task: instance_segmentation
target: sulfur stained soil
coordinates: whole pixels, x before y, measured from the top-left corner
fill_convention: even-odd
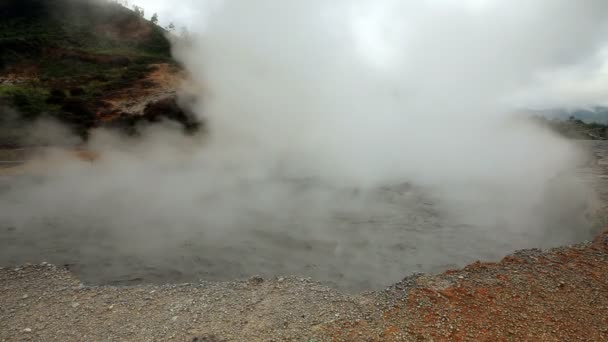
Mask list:
[[[476,262],[462,269],[448,271],[438,275],[413,275],[382,291],[353,294],[345,294],[307,279],[291,277],[267,279],[256,277],[241,281],[154,286],[146,285],[123,287],[91,287],[83,285],[66,268],[44,264],[0,269],[0,341],[355,341],[608,341],[608,230],[587,243],[545,251],[525,250],[508,256],[497,263]]]
[[[449,271],[437,276],[422,276],[404,284],[397,284],[387,291],[378,294],[377,303],[384,305],[381,318],[370,322],[364,321],[357,322],[347,321],[329,325],[327,331],[332,340],[370,340],[397,341],[401,340],[472,341],[608,341],[608,232],[604,232],[590,243],[543,252],[539,250],[525,250],[506,257],[498,263],[485,263],[477,262],[459,270]]]

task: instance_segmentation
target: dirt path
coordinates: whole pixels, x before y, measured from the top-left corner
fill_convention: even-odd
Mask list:
[[[263,279],[254,277],[246,281],[158,286],[111,287],[85,287],[66,270],[48,264],[34,265],[0,270],[0,341],[341,341],[506,341],[517,340],[540,341],[608,341],[608,230],[590,243],[543,252],[536,250],[522,251],[504,258],[500,263],[476,263],[459,270],[446,272],[436,276],[412,276],[384,291],[354,295],[346,295],[306,279],[294,278]]]

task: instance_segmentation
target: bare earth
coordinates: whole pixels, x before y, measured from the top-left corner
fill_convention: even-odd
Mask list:
[[[0,269],[0,341],[334,341],[515,341],[608,341],[608,230],[589,243],[547,251],[533,250],[521,251],[506,257],[499,263],[475,263],[464,268],[433,276],[412,276],[389,288],[378,292],[347,295],[307,279],[295,278],[264,279],[255,277],[246,281],[155,286],[111,287],[88,287],[83,285],[66,269],[46,264]]]

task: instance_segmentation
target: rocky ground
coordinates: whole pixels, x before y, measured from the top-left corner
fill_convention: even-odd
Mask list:
[[[347,294],[307,278],[289,277],[265,279],[258,277],[232,282],[207,282],[165,285],[109,286],[86,286],[67,268],[46,263],[0,268],[0,341],[337,341],[608,341],[608,229],[590,242],[548,250],[523,250],[507,256],[497,263],[477,262],[465,267],[435,275],[412,275],[382,291]],[[606,148],[592,148],[598,160],[596,175],[600,180],[606,175]],[[6,158],[27,159],[27,151],[12,151]],[[607,187],[597,187],[600,197],[606,198]],[[18,170],[14,167],[6,167],[0,173]]]
[[[608,230],[591,242],[547,251],[533,250],[520,251],[496,263],[477,263],[438,275],[414,275],[382,291],[348,295],[306,279],[292,277],[268,279],[254,277],[246,281],[155,286],[105,287],[85,287],[66,268],[45,264],[0,269],[0,341],[350,341],[512,341],[517,340],[540,341],[608,341]]]

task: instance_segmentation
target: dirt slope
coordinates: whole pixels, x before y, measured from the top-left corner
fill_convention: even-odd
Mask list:
[[[169,119],[186,115],[177,106],[175,90],[179,87],[177,80],[183,77],[176,62],[172,58],[168,31],[144,18],[136,12],[108,0],[6,0],[0,2],[0,52],[0,102],[0,127],[34,125],[37,120],[50,118],[66,125],[76,134],[86,139],[91,129],[107,124],[115,119],[119,119],[113,126],[133,131],[134,121],[154,121],[143,117],[148,105],[154,106],[159,101],[171,102],[171,106],[163,105],[177,111],[168,115]],[[21,133],[4,129],[0,133],[0,146],[24,146],[24,142],[19,140]]]

